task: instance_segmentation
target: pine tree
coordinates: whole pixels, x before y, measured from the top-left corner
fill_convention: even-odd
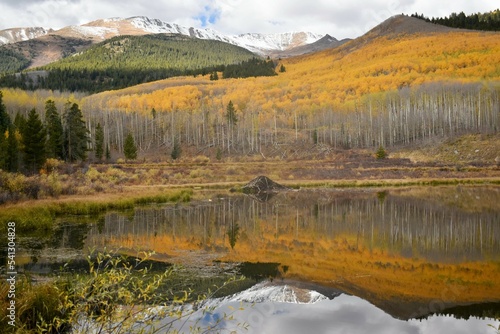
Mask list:
[[[379,147],[376,153],[376,158],[379,159],[385,159],[387,157],[387,153],[383,146],[379,146]]]
[[[181,154],[181,148],[179,143],[177,139],[176,141],[175,139],[173,147],[171,154],[171,158],[174,160],[180,158]]]
[[[106,147],[105,157],[107,161],[108,159],[108,162],[111,158],[111,154],[109,146],[109,144],[107,144]]]
[[[3,94],[0,90],[0,133],[3,134],[7,131],[10,125],[11,121],[6,109],[5,105],[3,103]]]
[[[96,127],[95,134],[95,155],[98,160],[102,160],[104,153],[104,132],[102,127],[99,122]]]
[[[279,73],[283,73],[286,72],[286,69],[284,65],[282,63],[279,71],[281,72]]]
[[[226,116],[228,123],[234,126],[237,122],[238,121],[236,113],[236,109],[235,109],[232,101],[230,100],[227,106],[226,111]]]
[[[14,120],[14,124],[17,130],[21,133],[23,133],[25,129],[27,120],[26,121],[26,117],[22,114],[18,112],[15,117]]]
[[[134,139],[131,132],[130,131],[125,139],[125,140],[123,149],[125,157],[128,160],[133,160],[137,158],[137,147],[136,147]]]
[[[64,120],[65,156],[66,160],[72,162],[80,159],[84,160],[86,157],[88,138],[88,132],[86,128],[82,113],[79,107],[76,103],[73,103],[70,108],[67,108],[64,116]],[[67,107],[71,104],[72,103],[68,103]]]
[[[5,152],[4,167],[6,171],[13,172],[18,172],[20,166],[19,161],[20,157],[19,150],[19,145],[18,140],[16,136],[16,130],[14,125],[10,125],[8,132],[8,138],[6,139]]]
[[[24,147],[24,162],[26,170],[30,173],[35,173],[42,167],[46,159],[45,149],[46,137],[46,132],[42,123],[35,109],[32,109],[29,113],[24,132],[22,135],[22,139]]]
[[[62,123],[54,101],[52,100],[47,100],[45,106],[45,113],[47,133],[47,156],[51,158],[62,159],[64,158],[64,133]]]

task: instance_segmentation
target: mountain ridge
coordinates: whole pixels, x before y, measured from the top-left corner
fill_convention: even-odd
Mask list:
[[[122,18],[118,17],[96,20],[80,25],[72,25],[56,30],[40,28],[39,32],[36,35],[24,33],[33,28],[19,28],[18,31],[28,37],[22,39],[10,37],[9,29],[0,31],[0,45],[24,41],[50,34],[57,35],[68,38],[76,38],[86,40],[90,40],[95,43],[120,35],[140,35],[164,33],[184,35],[201,39],[206,39],[217,40],[245,48],[259,55],[266,55],[273,51],[281,51],[313,43],[324,37],[327,34],[316,34],[308,32],[290,32],[269,34],[253,33],[248,33],[236,35],[227,35],[209,28],[203,29],[183,26],[178,24],[165,22],[158,19],[154,19],[144,16],[134,16],[127,18]]]

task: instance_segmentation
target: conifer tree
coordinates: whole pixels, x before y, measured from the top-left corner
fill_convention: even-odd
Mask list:
[[[130,131],[125,139],[125,140],[123,149],[125,157],[128,160],[133,160],[137,158],[137,147],[136,147],[134,139],[131,132]]]
[[[26,120],[27,121],[25,116],[19,112],[15,115],[14,122],[15,127],[21,134],[24,132],[26,124]]]
[[[226,117],[228,121],[228,123],[234,126],[237,122],[238,121],[236,113],[236,109],[235,109],[232,101],[230,100],[227,106],[226,111]]]
[[[5,148],[4,167],[6,171],[13,172],[18,172],[20,166],[19,161],[20,157],[19,150],[19,145],[18,140],[16,136],[16,131],[15,126],[11,124],[8,131],[8,136],[5,143]]]
[[[109,144],[106,145],[106,149],[105,156],[106,160],[110,160],[111,158],[111,153],[110,151]]]
[[[173,148],[171,153],[171,157],[174,161],[175,160],[179,158],[180,158],[181,154],[181,148],[178,140],[175,140],[174,143]]]
[[[383,159],[387,158],[387,153],[383,146],[379,146],[378,150],[376,152],[376,158],[379,159]]]
[[[102,127],[100,123],[98,123],[96,127],[95,134],[95,155],[98,160],[102,160],[104,153],[104,132]]]
[[[29,113],[24,132],[22,135],[22,140],[24,148],[24,162],[26,170],[30,173],[35,173],[40,169],[45,162],[46,158],[45,150],[46,134],[43,124],[34,108]]]
[[[82,113],[79,107],[76,103],[68,103],[64,118],[65,157],[68,161],[72,162],[80,159],[84,160],[86,157],[88,138],[88,132],[86,128]]]
[[[47,135],[47,157],[60,159],[64,159],[64,133],[61,119],[58,112],[54,100],[47,100],[45,106],[45,112]]]
[[[0,133],[3,134],[7,131],[10,125],[11,121],[6,109],[5,105],[3,103],[3,94],[0,90]]]

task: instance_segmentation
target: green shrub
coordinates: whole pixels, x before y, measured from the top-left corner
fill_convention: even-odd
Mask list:
[[[383,159],[387,158],[388,155],[386,151],[383,146],[379,146],[378,150],[376,152],[376,158],[379,159]]]

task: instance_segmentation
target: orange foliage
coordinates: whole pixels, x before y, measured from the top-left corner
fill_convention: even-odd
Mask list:
[[[364,95],[393,90],[403,86],[417,85],[428,82],[451,81],[471,82],[500,80],[500,50],[499,33],[471,32],[452,32],[444,34],[406,35],[396,38],[380,37],[358,46],[356,40],[337,48],[309,55],[282,60],[288,71],[275,77],[268,77],[211,81],[207,77],[189,78],[176,78],[142,85],[114,92],[107,92],[88,97],[87,101],[105,100],[104,109],[148,112],[153,108],[159,111],[184,110],[198,110],[202,107],[218,110],[232,100],[238,110],[242,110],[251,102],[252,108],[273,114],[275,110],[287,110],[298,108],[303,112],[322,110],[326,108],[344,108],[354,100],[358,100]]]

